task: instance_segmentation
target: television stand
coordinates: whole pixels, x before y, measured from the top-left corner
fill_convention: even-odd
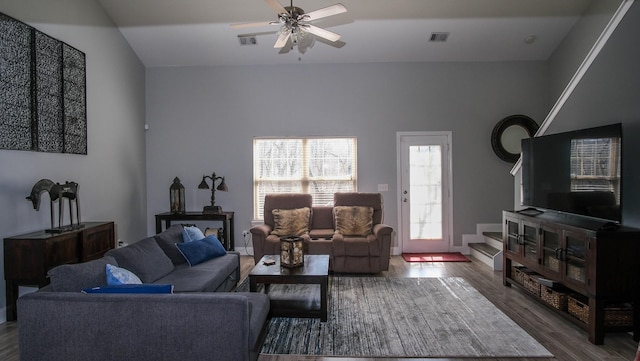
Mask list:
[[[545,304],[569,321],[574,323],[587,331],[589,341],[595,344],[604,344],[605,331],[633,331],[635,341],[640,340],[640,272],[638,265],[640,257],[640,230],[622,226],[616,229],[604,230],[581,218],[546,212],[533,217],[519,212],[503,211],[503,241],[504,245],[503,260],[503,284],[508,287],[515,285],[534,298]]]

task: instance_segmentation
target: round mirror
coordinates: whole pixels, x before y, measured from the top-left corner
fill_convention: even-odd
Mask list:
[[[523,115],[512,115],[503,119],[497,123],[493,130],[491,138],[492,147],[497,156],[501,159],[507,162],[514,163],[518,160],[521,152],[521,140],[533,136],[538,129],[537,123],[527,116]]]

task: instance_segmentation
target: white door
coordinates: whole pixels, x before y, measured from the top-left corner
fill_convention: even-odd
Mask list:
[[[399,221],[400,229],[398,233],[402,253],[443,252],[449,252],[451,245],[451,220],[452,208],[451,185],[451,153],[450,149],[451,137],[451,132],[400,132],[397,137],[400,170],[399,175],[400,192],[399,197],[400,220]]]

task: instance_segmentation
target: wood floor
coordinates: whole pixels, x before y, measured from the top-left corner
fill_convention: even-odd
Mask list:
[[[406,263],[400,256],[393,256],[389,271],[376,276],[383,277],[463,277],[493,303],[550,351],[556,358],[515,358],[501,359],[477,358],[473,360],[488,361],[549,361],[554,360],[565,361],[630,361],[634,359],[638,345],[628,333],[615,334],[607,333],[604,345],[596,346],[588,342],[586,332],[572,324],[515,288],[507,288],[502,285],[502,273],[493,271],[478,261],[453,263]],[[0,325],[0,361],[18,361],[17,322],[7,322]],[[388,359],[384,358],[343,358],[310,356],[260,355],[259,361],[359,361],[410,360],[399,358]],[[249,256],[242,256],[242,274],[244,279],[253,265],[253,259]],[[465,359],[427,359],[430,361],[443,360],[472,360],[466,357]],[[420,360],[412,357],[412,361]]]

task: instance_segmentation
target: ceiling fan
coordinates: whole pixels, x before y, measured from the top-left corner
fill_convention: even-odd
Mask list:
[[[309,33],[332,42],[335,42],[341,38],[341,35],[313,25],[308,23],[316,20],[347,12],[346,7],[340,3],[323,8],[307,13],[302,9],[293,5],[293,0],[290,6],[284,7],[280,4],[278,0],[264,0],[270,7],[275,10],[278,15],[278,21],[273,21],[233,24],[230,26],[235,29],[273,25],[280,25],[281,27],[274,48],[281,49],[291,40],[295,46],[307,33]]]

